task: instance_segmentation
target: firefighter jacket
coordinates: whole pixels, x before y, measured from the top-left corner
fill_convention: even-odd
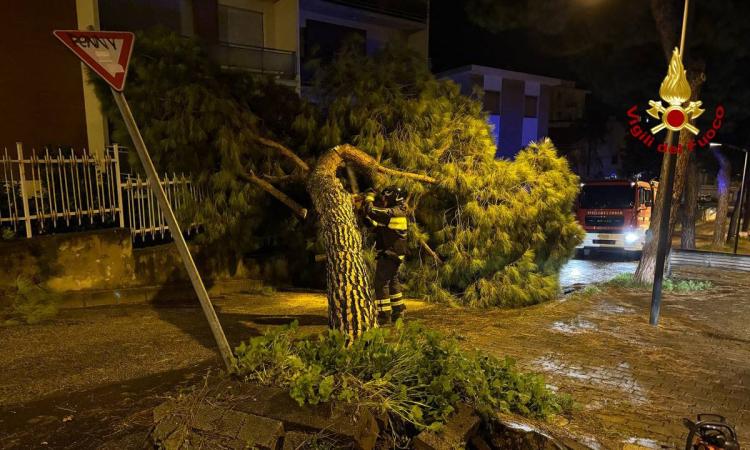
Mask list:
[[[364,210],[365,214],[365,221],[369,226],[374,227],[376,239],[376,249],[379,256],[386,255],[401,258],[406,254],[408,249],[407,242],[407,220],[406,211],[403,206],[399,206],[388,208],[378,207],[373,204],[373,196],[369,195],[365,200]]]

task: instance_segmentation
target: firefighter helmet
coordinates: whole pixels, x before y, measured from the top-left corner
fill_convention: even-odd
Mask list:
[[[391,186],[382,190],[380,195],[383,200],[389,205],[399,205],[403,204],[406,198],[407,194],[405,189],[397,187]]]

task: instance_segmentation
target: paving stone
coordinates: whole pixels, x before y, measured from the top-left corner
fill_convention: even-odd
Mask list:
[[[306,430],[315,432],[323,430],[337,439],[354,443],[355,447],[364,450],[372,450],[375,445],[379,431],[377,421],[371,412],[366,408],[356,408],[346,405],[339,404],[334,407],[330,404],[308,405],[300,407],[296,401],[290,397],[286,391],[279,389],[272,389],[247,383],[239,383],[236,391],[256,399],[243,402],[235,406],[241,411],[269,418],[283,422],[286,429]]]
[[[213,408],[206,405],[199,405],[195,410],[191,419],[190,426],[195,429],[202,431],[212,431],[216,429],[223,413],[222,409]]]
[[[286,432],[283,438],[283,450],[299,450],[304,448],[306,444],[310,442],[314,438],[314,434],[307,433],[295,431]]]
[[[460,404],[453,415],[449,419],[441,431],[437,432],[426,430],[413,439],[413,445],[416,450],[440,450],[458,448],[464,448],[481,424],[481,420],[472,407],[465,404]]]
[[[278,447],[279,441],[284,435],[284,427],[282,422],[267,418],[250,414],[246,414],[246,420],[236,437],[253,449],[274,450]]]

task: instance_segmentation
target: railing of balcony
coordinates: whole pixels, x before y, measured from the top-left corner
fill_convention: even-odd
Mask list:
[[[265,74],[276,75],[284,79],[295,79],[297,74],[296,52],[269,48],[227,43],[222,42],[216,45],[211,48],[211,54],[219,64],[223,66],[241,69]]]
[[[393,16],[425,23],[427,22],[429,11],[429,0],[325,0],[331,3],[334,3],[366,10]]]

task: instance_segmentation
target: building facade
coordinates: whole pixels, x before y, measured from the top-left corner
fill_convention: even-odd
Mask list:
[[[586,91],[576,88],[574,82],[555,78],[476,65],[469,65],[439,73],[439,77],[453,80],[460,85],[462,93],[466,95],[479,95],[483,100],[497,147],[496,157],[511,158],[531,142],[555,134],[558,128],[567,128],[584,118]]]
[[[0,105],[2,112],[0,123],[0,151],[8,150],[10,156],[15,156],[15,142],[22,142],[28,147],[66,147],[102,149],[107,141],[106,128],[99,103],[87,79],[87,74],[80,63],[52,35],[53,29],[85,29],[98,26],[98,15],[97,4],[94,0],[58,0],[52,1],[31,0],[13,3],[13,7],[3,11],[11,17],[0,30],[0,53],[6,63],[0,70]]]
[[[429,0],[54,0],[26,0],[14,3],[9,12],[13,19],[0,32],[0,55],[15,63],[0,70],[0,102],[7,118],[0,122],[0,152],[4,146],[11,149],[18,140],[30,147],[65,147],[101,149],[108,143],[107,126],[92,88],[86,79],[87,72],[51,34],[54,29],[95,29],[122,31],[143,30],[158,26],[170,29],[182,35],[198,38],[217,62],[224,67],[269,75],[301,92],[302,85],[311,80],[311,73],[303,69],[313,60],[328,61],[351,35],[359,36],[363,52],[370,54],[392,40],[400,40],[428,59]]]

